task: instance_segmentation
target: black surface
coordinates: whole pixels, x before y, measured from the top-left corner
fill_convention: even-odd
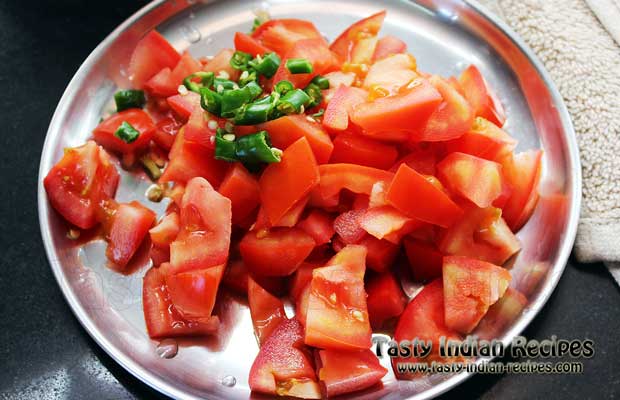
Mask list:
[[[38,399],[54,398],[143,399],[159,398],[156,393],[124,371],[93,342],[74,317],[57,286],[45,257],[39,231],[36,204],[37,173],[40,153],[49,121],[65,87],[85,57],[109,32],[146,2],[119,0],[101,2],[67,1],[5,1],[0,2],[0,102],[1,150],[0,174],[3,190],[3,200],[0,210],[0,240],[2,244],[0,275],[0,397]],[[580,265],[571,260],[555,292],[544,309],[525,332],[529,338],[542,339],[555,335],[561,338],[591,339],[595,341],[596,356],[584,362],[584,375],[529,375],[477,376],[445,395],[449,399],[476,398],[527,398],[531,399],[610,398],[620,395],[620,375],[617,370],[620,365],[620,290],[602,265]]]

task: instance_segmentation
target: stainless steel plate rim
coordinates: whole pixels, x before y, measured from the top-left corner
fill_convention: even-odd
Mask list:
[[[163,4],[167,0],[155,0],[139,10],[120,25],[96,47],[79,68],[64,92],[51,120],[42,153],[38,181],[38,208],[41,232],[47,256],[56,280],[66,300],[82,326],[103,350],[125,369],[143,382],[164,394],[174,398],[196,398],[180,390],[173,385],[139,365],[127,354],[117,348],[95,326],[88,313],[77,300],[69,286],[66,278],[63,274],[52,243],[51,231],[44,217],[48,212],[49,206],[42,182],[53,154],[49,149],[52,138],[60,129],[61,116],[76,93],[85,75],[94,64],[96,59],[113,43],[115,39],[142,17]],[[505,344],[525,329],[544,305],[555,288],[562,274],[571,251],[576,236],[581,200],[581,192],[582,178],[576,138],[569,114],[559,92],[553,83],[548,73],[533,52],[510,27],[493,15],[476,1],[466,0],[467,4],[514,42],[542,78],[550,93],[559,115],[568,145],[570,164],[574,167],[570,173],[573,193],[564,240],[558,254],[558,261],[553,269],[553,274],[536,302],[529,305],[530,311],[509,329],[505,336]],[[473,374],[464,372],[454,376],[413,397],[417,399],[425,399],[434,397],[452,388]]]

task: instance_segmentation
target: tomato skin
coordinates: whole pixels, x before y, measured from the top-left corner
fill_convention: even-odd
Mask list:
[[[381,169],[389,169],[394,163],[398,156],[398,152],[395,146],[387,144],[359,135],[345,132],[337,136],[334,141],[334,151],[330,160],[331,163],[349,163]]]
[[[366,234],[366,232],[361,225],[361,217],[365,214],[365,210],[352,210],[340,214],[334,221],[334,229],[345,244],[354,244],[359,242]]]
[[[302,324],[295,318],[291,319],[286,319],[278,325],[262,346],[250,370],[249,377],[249,386],[252,391],[275,395],[288,395],[306,398],[320,398],[320,392],[310,351],[303,343],[304,332]]]
[[[380,240],[370,235],[366,235],[358,244],[367,248],[366,264],[367,266],[377,272],[383,272],[389,269],[398,255],[399,246],[386,240]]]
[[[339,85],[328,103],[323,116],[322,123],[324,127],[331,131],[338,132],[345,131],[349,126],[349,115],[357,104],[363,103],[368,98],[368,92],[363,89],[355,87],[350,87],[343,85]]]
[[[445,193],[430,182],[423,176],[403,163],[399,168],[394,178],[390,184],[386,197],[388,203],[406,215],[419,220],[444,227],[448,227],[458,220],[463,213],[462,209],[451,200]],[[415,190],[417,194],[414,199],[411,195],[411,190]]]
[[[423,282],[431,280],[441,276],[443,263],[443,255],[433,243],[426,243],[422,241],[410,238],[406,238],[404,242],[405,251],[412,271],[414,280]]]
[[[297,228],[275,228],[264,234],[259,231],[251,231],[246,234],[239,244],[239,248],[243,261],[251,272],[260,276],[287,276],[293,273],[309,255],[315,246],[314,239],[303,231]]]
[[[378,40],[373,56],[373,62],[380,60],[389,56],[395,54],[405,53],[407,49],[406,43],[396,37],[391,35],[388,35]]]
[[[119,179],[119,175],[115,167],[111,163],[106,152],[91,140],[82,146],[76,148],[66,149],[62,159],[50,170],[44,179],[43,184],[52,207],[70,223],[82,229],[89,229],[95,226],[98,222],[96,217],[99,201],[114,197]]]
[[[399,283],[391,272],[385,272],[370,279],[366,285],[368,310],[371,326],[375,329],[381,328],[388,319],[399,316],[405,308],[407,300]]]
[[[218,190],[220,194],[230,199],[232,208],[232,220],[233,224],[238,224],[248,217],[258,207],[260,200],[260,188],[257,180],[247,170],[241,163],[234,163],[229,169]]]
[[[381,206],[367,209],[360,218],[360,224],[363,230],[378,239],[384,239],[395,244],[399,244],[403,236],[422,226],[423,222],[409,218],[391,206]]]
[[[337,164],[327,164],[319,166],[320,178],[320,182],[317,189],[319,198],[330,199],[336,197],[342,189],[347,189],[355,193],[361,193],[370,195],[374,184],[381,181],[390,182],[394,175],[387,171],[369,167],[346,163],[341,163]]]
[[[420,129],[442,101],[440,93],[427,81],[421,78],[417,78],[407,87],[411,87],[395,95],[377,99],[373,101],[358,104],[350,115],[351,121],[363,129],[364,134],[377,140],[400,141],[407,141],[414,132]]]
[[[447,328],[467,334],[476,327],[491,305],[498,301],[504,294],[511,280],[511,276],[508,270],[490,263],[466,257],[456,256],[445,256],[443,262],[443,276],[445,321]]]
[[[169,264],[165,264],[159,268],[166,272],[165,279],[166,284],[172,303],[177,311],[185,318],[190,319],[200,319],[210,317],[215,303],[219,285],[223,275],[225,266],[224,264],[201,270],[196,270],[174,274],[167,272],[171,269]]]
[[[147,113],[140,109],[128,109],[112,115],[98,125],[93,132],[94,140],[107,149],[124,154],[133,153],[142,150],[148,146],[156,128],[151,118]],[[114,135],[122,122],[127,122],[137,130],[140,134],[136,140],[131,143],[127,143]]]
[[[322,36],[315,26],[311,22],[298,19],[275,19],[264,22],[251,34],[252,38],[256,39],[264,46],[276,52],[282,59],[292,49],[297,42],[306,39],[315,39],[319,40],[321,45],[325,46],[326,43]]]
[[[380,364],[378,359],[370,349],[350,352],[335,350],[318,350],[317,363],[321,363],[318,367],[318,376],[321,381],[324,395],[328,398],[365,389],[378,384],[388,371]]]
[[[244,33],[240,32],[236,32],[234,38],[234,45],[236,50],[248,53],[254,57],[257,55],[263,55],[272,51],[270,49],[262,45],[259,41]]]
[[[149,257],[152,261],[153,267],[158,267],[165,263],[168,263],[170,259],[170,254],[169,247],[161,247],[152,245],[149,252]]]
[[[233,68],[230,64],[230,60],[234,54],[234,50],[230,49],[222,49],[203,67],[203,71],[212,72],[217,76],[221,71],[225,71],[229,75],[229,79],[236,81],[238,80],[240,75],[240,71]]]
[[[259,130],[268,130],[272,145],[280,149],[284,150],[301,138],[305,137],[310,146],[318,164],[324,164],[328,162],[333,150],[332,140],[322,127],[321,125],[315,122],[310,122],[305,115],[291,115],[278,118],[259,125]]]
[[[489,160],[498,162],[507,156],[509,156],[517,145],[517,141],[500,128],[491,122],[477,116],[471,129],[461,137],[447,142],[446,149],[449,152],[461,152]]]
[[[319,182],[319,171],[311,148],[306,138],[300,138],[285,150],[280,163],[272,163],[264,170],[259,180],[261,203],[268,218],[272,225],[278,223],[283,216],[300,200],[310,192]]]
[[[168,247],[177,236],[180,230],[179,214],[175,212],[171,212],[163,217],[163,219],[154,227],[149,230],[151,241],[155,246],[162,247]]]
[[[301,229],[311,236],[314,240],[316,245],[319,246],[330,242],[335,232],[333,225],[333,218],[328,214],[320,210],[312,210],[308,216],[297,224],[297,227]]]
[[[276,73],[273,78],[273,82],[278,82],[282,80],[288,80],[297,88],[305,88],[315,76],[319,75],[339,69],[340,63],[334,54],[328,49],[323,38],[319,39],[303,39],[295,42],[293,46],[285,55]],[[286,67],[286,60],[296,58],[303,58],[309,61],[313,67],[311,73],[295,74],[290,73]]]
[[[112,219],[111,227],[108,236],[108,246],[106,252],[107,258],[120,268],[125,267],[140,246],[147,235],[156,218],[156,214],[136,201],[119,205]]]
[[[314,269],[311,284],[311,290],[308,301],[306,320],[305,343],[318,348],[350,350],[369,349],[371,342],[371,332],[367,309],[363,278],[365,270],[365,263],[366,249],[362,246],[348,245],[339,252],[323,267]]]
[[[182,199],[180,219],[181,229],[175,241],[170,244],[171,256],[171,269],[170,273],[175,274],[182,272],[205,269],[226,263],[229,252],[231,229],[231,203],[229,199],[221,195],[213,189],[209,182],[202,178],[194,178],[189,181]]]
[[[264,344],[274,330],[280,323],[286,319],[283,302],[263,288],[251,278],[249,278],[247,296],[255,334],[260,345]]]
[[[277,223],[272,226],[276,227],[294,227],[298,223],[305,208],[309,200],[309,196],[307,195],[295,203],[292,207]]]
[[[178,95],[171,96],[166,99],[167,102],[170,107],[182,120],[186,121],[188,120],[195,108],[200,108],[200,95],[193,92],[189,92],[184,95],[176,94]]]
[[[531,150],[526,152],[517,154],[513,156],[511,155],[502,161],[503,171],[509,186],[511,189],[511,194],[503,208],[503,216],[507,224],[515,232],[521,228],[529,218],[533,212],[539,198],[538,185],[541,176],[542,168],[542,150]]]
[[[381,11],[357,22],[353,24],[338,36],[330,46],[330,50],[337,54],[342,61],[350,61],[360,37],[376,36],[382,25],[387,11]]]
[[[216,316],[204,319],[190,320],[184,319],[175,308],[172,303],[165,282],[164,271],[160,268],[150,268],[144,277],[142,293],[143,299],[143,310],[148,334],[153,339],[158,339],[185,336],[202,336],[211,334],[216,332],[219,326],[219,320]]]
[[[462,72],[458,80],[458,82],[462,89],[463,94],[471,105],[476,116],[482,117],[490,121],[500,127],[505,123],[506,118],[504,108],[494,92],[490,87],[478,69],[475,65],[470,65],[467,69]]]
[[[156,31],[152,30],[138,42],[131,56],[129,67],[129,71],[133,86],[139,89],[143,87],[144,83],[162,69],[167,67],[171,69],[175,67],[181,56],[170,44],[163,36]]]
[[[165,118],[156,123],[156,129],[153,135],[152,141],[163,149],[169,151],[173,145],[175,137],[178,132],[180,125],[175,119],[171,118]]]

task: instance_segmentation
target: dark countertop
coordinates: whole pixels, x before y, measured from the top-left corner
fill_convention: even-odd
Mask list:
[[[2,253],[0,271],[0,398],[46,399],[51,398],[145,399],[160,398],[155,392],[128,374],[99,348],[77,322],[56,284],[46,259],[39,231],[36,201],[38,162],[48,124],[65,87],[83,60],[105,36],[147,1],[109,0],[105,2],[86,2],[79,0],[43,0],[35,2],[4,0],[0,4],[0,84],[4,94],[0,99],[1,153],[0,178],[5,191],[0,212]],[[594,399],[611,398],[620,394],[620,375],[617,370],[620,353],[620,290],[602,264],[582,265],[571,260],[556,290],[543,310],[524,333],[528,338],[543,339],[553,335],[569,339],[592,339],[595,343],[595,357],[584,361],[584,375],[530,375],[476,376],[447,394],[444,398],[501,398]]]

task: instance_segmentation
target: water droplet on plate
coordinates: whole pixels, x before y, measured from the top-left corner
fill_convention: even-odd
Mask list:
[[[200,31],[196,28],[190,25],[184,25],[181,29],[181,31],[185,38],[191,43],[196,43],[200,41],[202,37]]]
[[[231,375],[228,375],[221,379],[221,384],[228,387],[232,387],[236,385],[236,379],[235,377]]]
[[[188,15],[189,20],[190,19],[194,19],[195,18],[195,14],[192,12],[191,11]]]
[[[172,339],[163,339],[159,344],[156,349],[157,353],[161,358],[168,359],[172,358],[177,355],[178,351],[178,344],[176,340]]]

